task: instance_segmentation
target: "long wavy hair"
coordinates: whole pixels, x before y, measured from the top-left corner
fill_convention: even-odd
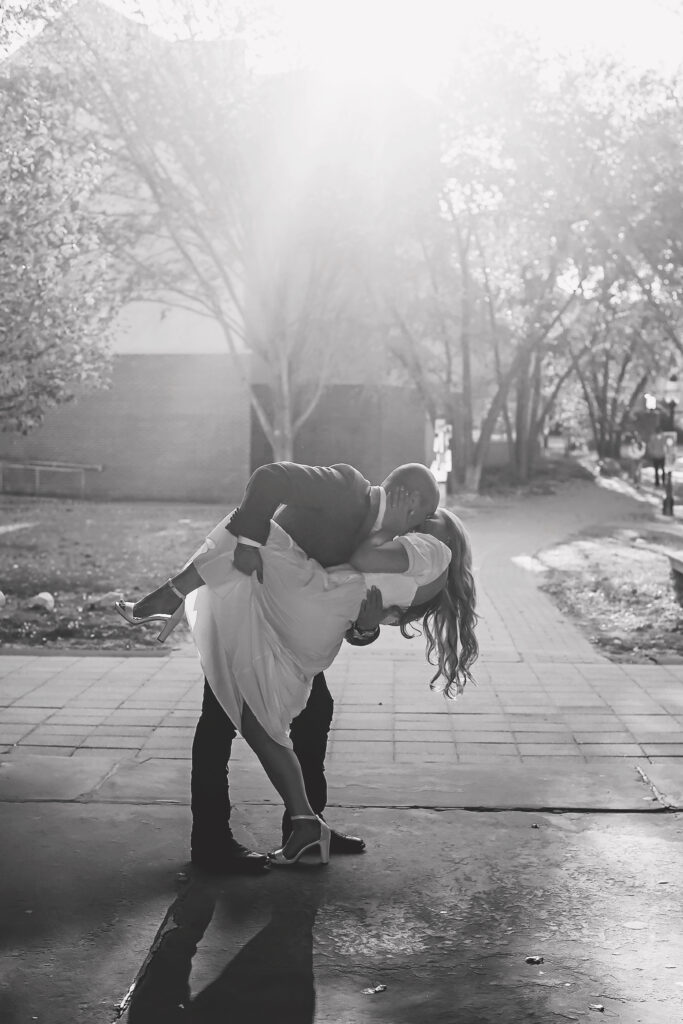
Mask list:
[[[478,657],[479,648],[474,629],[479,618],[476,612],[476,588],[472,571],[472,553],[469,537],[460,519],[448,510],[439,509],[439,518],[446,528],[438,536],[451,549],[451,559],[445,584],[441,591],[428,601],[401,611],[398,623],[404,636],[409,638],[420,634],[408,629],[421,619],[427,647],[427,661],[438,669],[430,681],[430,688],[452,699],[463,692],[467,681],[472,680],[471,667]]]

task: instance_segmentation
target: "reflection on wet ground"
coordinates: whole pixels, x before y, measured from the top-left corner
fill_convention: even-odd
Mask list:
[[[313,970],[313,927],[326,880],[296,871],[296,878],[261,879],[233,878],[218,882],[195,875],[184,885],[171,907],[129,996],[128,1024],[191,1022],[195,1024],[216,1024],[228,1020],[233,1024],[253,1024],[257,1021],[277,1021],[283,1024],[313,1024],[315,997]],[[212,923],[223,939],[217,945],[212,941],[196,956]],[[205,985],[201,976],[211,976]]]
[[[363,857],[333,858],[328,869],[272,870],[267,878],[190,879],[180,889],[130,995],[126,1024],[381,1024],[537,1024],[585,1020],[600,1012],[622,1024],[672,1024],[683,987],[683,930],[680,923],[683,880],[679,862],[683,831],[673,815],[508,813],[377,809],[359,815],[369,851]]]

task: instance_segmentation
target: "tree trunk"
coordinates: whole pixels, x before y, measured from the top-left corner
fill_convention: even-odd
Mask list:
[[[481,483],[481,478],[483,467],[483,462],[478,460],[467,467],[464,484],[466,492],[471,493],[478,493]]]
[[[458,487],[466,486],[466,477],[468,465],[467,453],[468,447],[466,439],[465,420],[463,413],[463,404],[460,396],[453,396],[450,403],[450,420],[453,430],[452,438],[453,470],[454,480]]]
[[[276,379],[277,392],[274,397],[274,408],[272,445],[274,456],[274,461],[292,461],[294,440],[293,413],[291,394],[290,367],[284,340],[280,338],[280,343],[277,348],[279,358],[278,373]]]
[[[528,452],[529,419],[530,405],[530,369],[531,358],[528,352],[520,367],[516,385],[517,395],[515,417],[515,471],[517,479],[521,482],[526,482],[529,477]]]
[[[461,335],[460,339],[462,382],[462,461],[465,467],[469,467],[472,453],[473,417],[472,399],[471,346],[472,293],[468,259],[468,247],[461,247],[462,300],[461,305]]]
[[[515,457],[515,437],[507,400],[505,401],[502,412],[505,429],[508,453],[508,461],[510,466],[514,465]]]
[[[545,416],[539,416],[539,408],[541,404],[541,381],[542,355],[535,353],[534,363],[531,400],[530,404],[527,429],[525,458],[529,476],[531,476],[535,467],[539,448],[539,442],[545,423]]]
[[[473,447],[470,463],[467,469],[465,483],[466,487],[474,486],[479,489],[483,469],[488,453],[492,436],[499,418],[506,404],[510,388],[521,367],[528,362],[528,351],[522,350],[516,354],[512,364],[499,381],[499,385],[495,394],[484,417],[477,442]]]
[[[273,431],[271,443],[273,451],[273,462],[293,461],[293,439],[290,432],[285,429],[280,429],[276,427]]]
[[[490,447],[490,443],[499,417],[506,402],[510,379],[508,379],[498,390],[491,403],[482,423],[477,443],[473,446],[470,461],[467,467],[464,481],[466,490],[478,492],[481,484],[481,478]]]

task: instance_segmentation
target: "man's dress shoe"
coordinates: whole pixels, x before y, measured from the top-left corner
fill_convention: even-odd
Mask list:
[[[268,873],[270,869],[267,856],[250,850],[234,840],[228,847],[218,851],[200,852],[192,852],[191,861],[193,865],[207,872],[222,874],[258,875]]]
[[[366,846],[365,842],[362,838],[348,835],[330,828],[331,835],[330,842],[330,854],[359,854],[364,852]],[[283,819],[282,840],[282,845],[284,846],[291,832],[291,827],[286,817]],[[327,821],[321,813],[319,816],[323,821]]]
[[[339,832],[332,829],[330,841],[330,854],[359,854],[365,851],[365,842],[362,838],[348,835]]]

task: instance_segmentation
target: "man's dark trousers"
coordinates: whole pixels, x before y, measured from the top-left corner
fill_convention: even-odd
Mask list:
[[[193,740],[191,786],[192,827],[191,848],[193,857],[220,856],[227,852],[232,835],[229,822],[231,810],[228,777],[228,763],[237,729],[216,698],[205,679],[202,709]],[[301,765],[307,795],[314,812],[321,813],[326,806],[327,790],[324,763],[334,704],[323,673],[315,676],[307,705],[292,723],[290,734],[295,752]]]

